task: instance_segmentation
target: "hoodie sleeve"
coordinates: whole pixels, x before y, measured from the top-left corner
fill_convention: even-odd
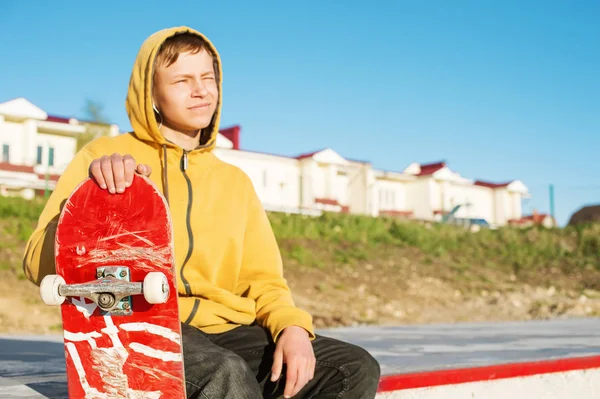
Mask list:
[[[85,146],[75,156],[59,179],[54,190],[50,196],[38,220],[38,224],[27,243],[23,259],[23,269],[26,276],[29,280],[38,286],[46,275],[55,273],[54,247],[57,224],[64,203],[72,192],[88,175],[89,166],[93,158],[92,154]]]
[[[283,276],[283,266],[279,248],[268,217],[250,181],[248,208],[248,214],[243,247],[239,289],[242,293],[256,301],[257,322],[270,331],[275,342],[283,329],[293,325],[302,327],[308,332],[311,340],[315,338],[311,315],[305,311],[296,307],[286,281]]]

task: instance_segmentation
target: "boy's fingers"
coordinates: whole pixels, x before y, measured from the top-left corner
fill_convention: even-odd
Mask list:
[[[100,165],[101,173],[106,185],[106,187],[111,194],[116,192],[114,179],[113,175],[111,159],[108,157],[102,157],[100,161]]]
[[[114,182],[114,187],[118,193],[122,193],[125,188],[125,177],[123,157],[116,153],[111,156],[110,160]]]
[[[152,170],[150,166],[143,164],[139,164],[136,169],[137,173],[147,177],[151,175]]]
[[[274,353],[274,359],[271,372],[271,381],[275,381],[279,379],[281,373],[283,361],[283,354],[281,350],[277,349]]]
[[[316,359],[313,357],[309,362],[307,366],[307,370],[308,380],[312,380],[314,378],[316,363]]]
[[[89,172],[91,176],[103,190],[107,188],[106,183],[103,177],[101,167],[101,161],[97,159],[92,162],[89,169]]]
[[[284,398],[291,398],[298,380],[299,374],[298,365],[298,361],[292,360],[286,363],[287,369],[286,376],[286,380],[284,394]]]
[[[136,166],[135,159],[130,155],[126,155],[123,157],[124,175],[125,185],[126,187],[130,187],[132,183],[135,170]]]
[[[300,357],[296,362],[297,375],[297,379],[292,392],[292,396],[297,395],[300,390],[305,386],[308,381],[307,362]]]
[[[149,177],[152,172],[152,168],[148,165],[144,165],[145,171],[146,171],[145,176]]]

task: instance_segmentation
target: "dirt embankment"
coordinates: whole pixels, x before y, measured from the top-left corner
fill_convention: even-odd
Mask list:
[[[559,267],[545,268],[534,273],[502,267],[500,263],[484,263],[480,260],[472,262],[458,262],[450,255],[432,255],[416,247],[392,245],[374,247],[340,242],[335,243],[301,238],[282,238],[280,242],[286,265],[285,273],[298,305],[313,314],[316,327],[327,327],[372,324],[382,325],[445,322],[519,320],[561,317],[600,316],[600,270],[588,261],[580,270],[563,270]],[[16,235],[6,236],[6,223],[4,222],[3,246],[0,250],[0,303],[0,333],[35,333],[52,334],[61,332],[60,309],[44,305],[39,298],[38,288],[25,279],[19,267],[24,244]]]

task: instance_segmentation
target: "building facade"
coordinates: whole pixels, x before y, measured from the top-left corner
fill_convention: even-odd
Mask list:
[[[467,179],[451,169],[443,162],[427,164],[410,163],[402,171],[385,171],[376,168],[369,162],[346,159],[331,148],[292,157],[249,151],[240,148],[241,127],[233,126],[221,130],[217,140],[216,157],[237,166],[250,177],[258,195],[267,210],[281,212],[317,215],[324,211],[436,221],[461,220],[483,220],[492,226],[502,226],[523,219],[521,203],[529,194],[526,186],[520,180],[498,183]],[[77,152],[77,137],[87,131],[86,123],[75,119],[51,116],[25,99],[20,98],[0,104],[0,141],[2,148],[0,167],[0,195],[18,195],[29,198],[45,190],[52,190],[56,181]],[[119,128],[115,125],[107,125],[109,135],[119,135]]]

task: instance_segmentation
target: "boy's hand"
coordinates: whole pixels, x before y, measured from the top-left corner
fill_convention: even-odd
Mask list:
[[[123,193],[125,189],[131,185],[133,180],[133,176],[135,172],[148,177],[152,171],[149,165],[136,165],[135,159],[129,154],[122,156],[116,153],[110,156],[104,156],[95,160],[90,164],[89,173],[96,181],[102,189],[107,189],[111,193]]]
[[[308,333],[305,329],[297,326],[286,327],[277,342],[274,354],[274,360],[271,372],[272,372],[271,381],[275,381],[279,379],[283,363],[286,363],[286,383],[284,393],[284,398],[289,398],[297,394],[304,386],[309,381],[314,377],[315,365],[316,361]]]

